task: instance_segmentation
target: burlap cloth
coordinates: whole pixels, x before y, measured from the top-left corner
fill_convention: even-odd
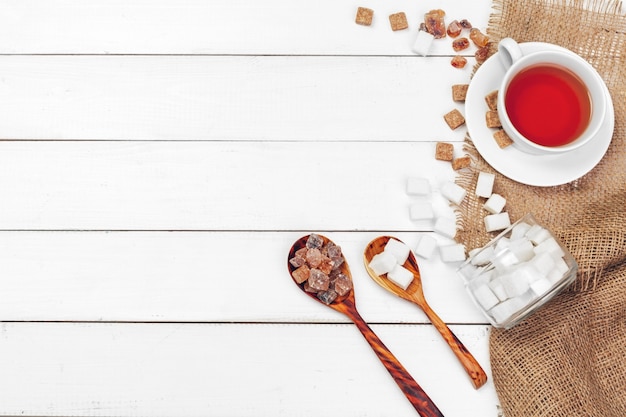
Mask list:
[[[626,16],[619,2],[604,0],[495,0],[487,31],[494,42],[506,36],[521,41],[542,41],[561,45],[586,58],[601,74],[611,93],[615,109],[615,131],[608,151],[600,163],[590,172],[574,182],[556,187],[535,187],[523,185],[496,173],[494,191],[508,199],[506,208],[513,221],[530,212],[562,239],[577,260],[580,270],[576,284],[556,297],[531,317],[509,330],[493,329],[490,334],[490,357],[494,383],[505,417],[568,416],[626,417]],[[461,231],[457,238],[469,249],[483,245],[493,237],[485,232],[481,199],[468,192],[469,197],[460,208]],[[458,182],[473,191],[477,171],[496,172],[474,151],[469,137],[467,150],[474,158],[474,167],[459,178]]]

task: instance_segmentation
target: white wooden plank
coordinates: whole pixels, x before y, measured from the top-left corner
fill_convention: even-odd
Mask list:
[[[188,416],[348,416],[416,416],[415,412],[353,325],[314,325],[140,324],[2,323],[0,350],[0,408],[3,415],[160,416],[165,415]],[[447,417],[496,417],[497,398],[491,381],[477,392],[451,353],[443,348],[429,326],[371,326],[439,407]],[[486,326],[457,326],[453,329],[464,339],[490,377]]]
[[[434,142],[413,143],[409,142],[181,142],[19,142],[0,142],[0,187],[3,191],[3,200],[0,206],[0,229],[178,230],[432,230],[432,225],[410,221],[408,208],[417,198],[406,195],[406,181],[411,175],[430,179],[433,190],[431,200],[440,215],[451,216],[451,209],[438,191],[439,185],[456,177],[449,162],[434,160]]]
[[[234,233],[230,232],[199,233],[129,232],[0,232],[0,261],[2,297],[0,304],[0,321],[119,321],[218,322],[348,322],[347,318],[302,294],[287,272],[287,254],[292,243],[307,232]],[[428,319],[418,307],[383,290],[367,274],[363,265],[363,250],[380,232],[344,233],[316,231],[329,237],[342,247],[352,272],[358,308],[368,321],[382,323],[428,323]],[[444,321],[451,323],[486,323],[485,319],[471,302],[456,271],[458,264],[443,264],[438,255],[428,260],[419,260],[425,294],[431,306]],[[417,232],[393,234],[414,248],[419,236]]]
[[[3,0],[1,4],[0,23],[0,53],[53,54],[272,54],[307,54],[338,55],[353,54],[380,55],[412,55],[411,47],[425,12],[436,7],[446,10],[448,20],[467,18],[477,27],[485,29],[491,2],[487,0],[460,1],[456,0],[439,0],[435,2],[417,2],[409,0],[376,0],[339,2],[331,0],[289,2],[278,0],[210,0]],[[374,9],[374,24],[370,27],[363,27],[353,23],[358,5]],[[410,29],[394,33],[390,28],[388,15],[404,10],[409,21]],[[433,54],[453,54],[449,41],[441,41],[434,44]]]
[[[0,138],[11,139],[180,140],[340,140],[349,141],[392,140],[397,141],[444,140],[462,140],[464,129],[450,130],[441,117],[454,108],[463,109],[463,105],[452,101],[451,84],[469,82],[471,64],[462,70],[451,67],[447,58],[296,57],[264,57],[230,56],[225,57],[133,56],[1,56],[0,61],[0,115]]]

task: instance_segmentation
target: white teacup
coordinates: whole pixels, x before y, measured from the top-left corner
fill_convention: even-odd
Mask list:
[[[604,122],[607,105],[607,95],[603,80],[594,68],[581,57],[571,52],[555,50],[547,50],[524,54],[518,43],[509,37],[500,41],[498,54],[506,72],[499,89],[497,104],[498,115],[503,128],[518,149],[531,154],[552,154],[570,151],[586,144],[596,135]]]

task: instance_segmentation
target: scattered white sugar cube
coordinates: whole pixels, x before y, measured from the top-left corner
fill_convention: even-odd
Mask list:
[[[383,251],[373,257],[368,266],[378,275],[383,275],[389,272],[397,265],[397,261],[394,255],[389,252]]]
[[[542,278],[530,284],[531,289],[537,297],[539,297],[548,292],[552,287],[552,283],[546,278]]]
[[[436,239],[429,235],[424,234],[420,238],[415,250],[416,254],[426,259],[431,258],[435,251],[437,247],[437,243]]]
[[[487,232],[491,232],[500,230],[505,229],[511,225],[509,216],[507,212],[502,212],[504,213],[492,214],[485,216],[484,221]]]
[[[479,172],[477,180],[475,194],[480,197],[488,198],[492,195],[494,182],[495,182],[495,175],[490,173],[484,172]]]
[[[453,239],[455,236],[457,231],[456,226],[456,221],[445,217],[441,217],[436,220],[434,225],[433,230],[437,233],[443,236]]]
[[[406,244],[395,239],[389,239],[383,251],[389,253],[393,255],[397,263],[401,265],[405,263],[409,255],[410,249]]]
[[[434,36],[426,31],[420,30],[413,45],[412,50],[416,53],[423,56],[427,55],[432,43],[434,39]]]
[[[535,248],[535,253],[539,254],[544,253],[548,253],[554,255],[558,257],[564,257],[565,253],[556,240],[552,237],[548,237],[548,238],[538,244]]]
[[[447,262],[454,262],[463,261],[466,259],[464,246],[461,244],[452,244],[450,245],[443,245],[439,247],[441,257],[442,261]]]
[[[492,280],[491,280],[488,284],[490,288],[492,291],[500,301],[504,301],[509,298],[508,297],[503,285],[500,280],[496,279]]]
[[[475,288],[473,292],[474,296],[476,300],[485,310],[489,310],[497,304],[499,303],[498,297],[494,294],[487,284],[482,284]]]
[[[489,196],[483,207],[486,211],[492,214],[496,214],[500,213],[506,204],[506,199],[498,194],[494,193]]]
[[[536,245],[540,244],[542,242],[550,237],[550,232],[546,229],[538,225],[532,225],[530,229],[526,232],[526,237],[530,240]]]
[[[426,201],[422,202],[416,202],[410,206],[410,216],[411,220],[429,220],[434,218],[434,213],[433,208],[431,203]]]
[[[456,183],[449,181],[443,183],[440,190],[441,194],[448,200],[456,205],[460,205],[466,195],[467,191]]]
[[[471,259],[471,263],[478,266],[487,264],[489,262],[494,258],[495,254],[495,250],[493,246],[488,246],[483,249],[478,251],[479,252],[474,253]],[[470,252],[470,256],[473,254]]]
[[[425,178],[412,177],[408,178],[406,192],[410,195],[420,195],[425,196],[431,194],[431,189],[429,181]]]
[[[519,239],[509,243],[508,249],[511,251],[520,262],[524,262],[532,259],[535,255],[533,243],[526,239]]]
[[[406,290],[414,278],[413,273],[408,270],[401,265],[397,264],[387,275],[390,280],[400,287]]]
[[[510,238],[512,240],[514,240],[525,237],[526,234],[531,227],[532,226],[524,222],[520,222],[513,227],[511,231]]]

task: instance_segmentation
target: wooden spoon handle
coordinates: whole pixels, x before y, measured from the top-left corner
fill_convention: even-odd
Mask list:
[[[479,388],[485,384],[487,380],[487,375],[475,358],[444,322],[426,303],[422,303],[421,307],[428,317],[434,326],[440,333],[461,363],[470,378],[475,389]]]
[[[345,312],[356,325],[388,371],[420,416],[425,417],[443,417],[443,415],[431,399],[398,360],[389,350],[362,318],[358,312],[353,308]]]

